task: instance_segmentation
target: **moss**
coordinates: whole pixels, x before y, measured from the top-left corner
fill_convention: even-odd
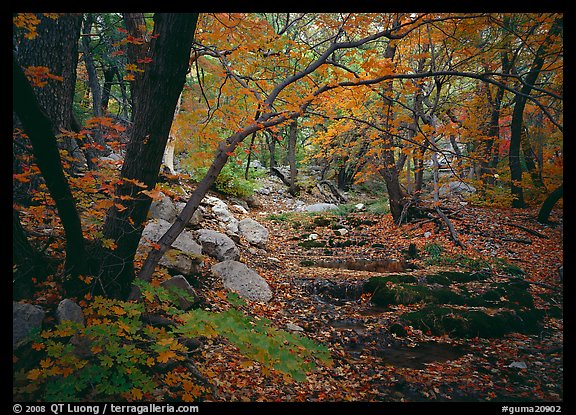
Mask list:
[[[451,280],[447,277],[443,275],[435,274],[427,276],[426,275],[426,279],[427,283],[432,284],[449,285],[451,284]]]
[[[541,330],[540,322],[544,313],[540,310],[528,310],[520,312],[504,311],[491,315],[479,310],[464,310],[445,307],[427,306],[418,311],[404,314],[401,319],[415,328],[425,331],[429,330],[435,335],[448,335],[461,338],[471,338],[475,337],[490,338],[499,338],[510,332],[518,332],[526,334],[535,334]]]
[[[298,242],[298,246],[300,246],[306,248],[325,247],[326,246],[325,242],[316,240],[307,240],[299,243]]]
[[[306,267],[314,266],[315,264],[315,262],[310,260],[302,260],[301,262],[300,260],[300,265]]]
[[[375,243],[370,246],[373,248],[385,248],[387,247],[383,244],[379,243]]]
[[[331,225],[334,219],[332,218],[320,216],[314,217],[313,222],[316,226],[318,226],[327,227]]]
[[[367,292],[373,292],[377,290],[381,286],[386,286],[386,284],[390,282],[395,283],[415,283],[417,280],[415,276],[409,275],[388,275],[386,276],[381,276],[371,277],[364,285],[364,290]]]

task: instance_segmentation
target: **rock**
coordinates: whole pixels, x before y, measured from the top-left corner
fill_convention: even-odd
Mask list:
[[[527,369],[527,366],[525,362],[521,361],[515,361],[508,365],[508,367],[512,368],[523,369]]]
[[[228,232],[229,232],[233,234],[233,235],[237,235],[239,231],[239,221],[235,219],[233,219],[235,220],[228,223],[221,227],[225,228]]]
[[[175,248],[169,248],[159,261],[158,265],[165,267],[171,271],[189,276],[199,272],[203,262],[202,254],[191,254]]]
[[[45,311],[41,307],[25,303],[21,303],[13,301],[13,350],[14,350],[24,343],[29,334],[35,329],[40,329],[45,315]]]
[[[205,229],[201,229],[197,231],[199,236],[198,239],[202,246],[202,251],[208,255],[213,257],[220,261],[233,260],[238,260],[240,257],[240,253],[234,241],[224,234],[213,230]]]
[[[424,237],[427,239],[431,237],[432,235],[433,234],[429,231],[427,231],[424,233]]]
[[[344,228],[339,228],[341,229],[334,230],[334,233],[338,235],[343,236],[347,234],[348,234],[349,231],[348,230]]]
[[[202,248],[195,240],[191,231],[183,230],[171,246],[186,253],[196,255],[201,255]],[[143,241],[142,239],[147,239],[153,242],[157,242],[170,227],[172,225],[165,220],[159,219],[158,220],[149,222],[145,227],[142,234],[141,244]]]
[[[254,195],[250,195],[252,196],[248,196],[245,200],[249,208],[255,209],[259,209],[262,208],[262,204],[260,200]]]
[[[268,302],[272,297],[272,292],[266,281],[256,272],[240,262],[232,260],[228,260],[219,263],[211,267],[212,272],[222,280],[224,285],[227,289],[235,292],[242,297],[254,301]]]
[[[56,311],[56,318],[58,323],[61,323],[65,321],[70,321],[84,325],[85,323],[84,315],[81,307],[73,301],[69,299],[63,299],[59,304]]]
[[[319,237],[319,235],[315,233],[310,234],[306,239],[306,240],[312,241],[310,240],[317,240]]]
[[[223,207],[219,205],[216,205],[212,207],[212,214],[213,212],[215,218],[222,222],[227,223],[237,220],[233,215],[227,208],[228,207]]]
[[[309,212],[322,212],[327,211],[334,210],[338,209],[338,206],[334,204],[330,203],[318,203],[310,205],[309,205],[304,208],[304,211]]]
[[[189,221],[185,226],[193,228],[199,226],[200,224],[204,219],[203,208],[199,206],[194,213]],[[186,204],[185,202],[179,202],[175,204],[178,216],[181,213],[184,208]]]
[[[291,323],[287,323],[286,325],[286,329],[289,331],[299,332],[303,332],[304,330],[305,329],[295,324]]]
[[[177,238],[160,260],[158,264],[180,274],[189,275],[198,272],[203,262],[202,253],[202,247],[195,240],[191,231],[184,230]],[[150,222],[145,226],[140,243],[140,250],[149,250],[149,241],[155,243],[159,240],[164,233],[170,228],[171,224],[165,220],[160,219]]]
[[[354,206],[354,209],[358,211],[362,211],[365,210],[365,204],[363,203],[359,203]]]
[[[217,206],[223,209],[228,209],[227,204],[219,198],[206,195],[203,199],[201,203],[208,205],[212,207]]]
[[[459,195],[468,195],[476,192],[476,190],[473,186],[463,182],[457,181],[451,181],[441,186],[439,190],[439,197],[451,197]]]
[[[237,204],[235,204],[231,207],[236,211],[243,214],[247,214],[249,213],[247,209],[241,205]]]
[[[169,279],[162,282],[160,285],[170,290],[175,289],[184,291],[185,294],[183,296],[178,293],[178,303],[180,308],[184,310],[191,308],[196,300],[197,296],[195,291],[183,275],[175,275]]]
[[[240,221],[238,225],[238,230],[239,234],[245,238],[250,244],[260,248],[265,248],[268,240],[269,233],[267,229],[262,225],[253,219],[247,218]]]
[[[175,205],[169,197],[161,193],[162,197],[160,200],[153,200],[149,210],[149,216],[155,219],[161,219],[171,223],[174,221],[178,213]]]

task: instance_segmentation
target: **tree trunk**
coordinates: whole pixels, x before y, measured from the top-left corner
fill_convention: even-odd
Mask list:
[[[128,35],[132,36],[136,41],[127,43],[127,53],[128,63],[135,65],[139,69],[145,69],[142,62],[149,52],[149,39],[146,33],[146,22],[143,13],[123,13],[123,19]],[[132,106],[132,121],[134,121],[135,113],[138,111],[137,106],[141,101],[138,96],[144,75],[142,71],[135,71],[128,73],[133,78],[130,82],[130,99]]]
[[[541,207],[537,218],[538,222],[543,223],[548,223],[548,219],[552,209],[561,197],[563,197],[563,183],[549,195],[543,203]]]
[[[290,175],[289,180],[290,184],[289,189],[289,193],[294,196],[298,195],[299,188],[296,182],[297,178],[296,155],[297,133],[298,123],[296,118],[291,123],[289,128],[288,143],[288,148],[287,152],[288,162],[290,170]]]
[[[88,76],[88,82],[90,90],[92,94],[92,105],[94,117],[102,117],[103,113],[102,105],[102,94],[90,45],[90,35],[93,22],[93,14],[86,14],[82,32],[82,44],[83,58]],[[94,159],[110,153],[106,149],[106,144],[100,129],[96,127],[93,131],[85,148],[86,159],[88,167],[93,170],[98,167]]]
[[[516,95],[514,108],[512,116],[510,145],[509,156],[509,166],[511,174],[511,181],[512,207],[517,208],[524,208],[525,204],[523,195],[522,180],[522,172],[520,160],[520,156],[521,140],[523,124],[523,115],[527,100],[526,96],[530,94],[544,64],[544,57],[550,41],[550,36],[554,36],[560,33],[562,26],[562,19],[557,19],[554,22],[544,41],[537,50],[534,60],[520,92],[522,95]]]
[[[85,246],[80,219],[74,199],[65,176],[51,121],[40,106],[33,90],[16,59],[13,54],[13,108],[32,144],[34,156],[51,196],[54,200],[66,235],[66,254],[65,273],[72,276],[72,282],[78,274],[83,271],[85,263]]]
[[[150,59],[137,90],[138,102],[134,104],[134,123],[124,159],[120,183],[116,186],[114,205],[107,214],[104,229],[104,238],[115,240],[116,248],[112,251],[105,250],[96,289],[112,297],[125,298],[129,293],[134,276],[134,257],[141,235],[151,201],[150,197],[140,191],[154,189],[168,138],[178,98],[184,85],[198,14],[170,13],[159,13],[154,16],[154,32],[150,45]]]
[[[54,135],[59,135],[61,130],[72,131],[72,109],[76,79],[76,69],[78,61],[78,46],[82,21],[82,14],[64,14],[55,19],[37,13],[40,22],[37,28],[38,36],[33,39],[22,39],[18,45],[18,61],[22,67],[39,66],[48,68],[51,74],[62,77],[62,80],[48,79],[46,86],[33,88],[41,107],[45,110],[51,122]],[[75,139],[66,136],[60,144],[74,160],[72,166],[72,173],[79,173],[86,168],[86,160]]]
[[[13,208],[12,247],[13,263],[15,266],[13,273],[13,286],[12,284],[13,299],[17,300],[21,298],[31,298],[33,289],[35,284],[33,278],[37,281],[43,281],[48,274],[49,260],[29,242],[25,231],[21,224],[18,211]]]

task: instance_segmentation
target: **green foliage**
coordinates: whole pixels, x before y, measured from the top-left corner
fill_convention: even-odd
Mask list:
[[[366,208],[367,212],[380,215],[385,215],[389,213],[390,212],[389,205],[389,200],[385,198],[381,198],[377,200],[366,204]]]
[[[18,400],[63,401],[149,400],[155,393],[186,401],[199,399],[208,390],[189,375],[186,366],[190,351],[183,340],[200,336],[211,338],[221,336],[237,347],[242,354],[297,381],[306,380],[306,373],[315,369],[318,362],[331,365],[330,352],[326,347],[300,335],[276,329],[268,319],[248,316],[240,309],[245,306],[245,301],[233,293],[227,295],[231,308],[221,312],[212,312],[200,309],[184,312],[175,306],[186,293],[139,281],[137,285],[141,290],[144,302],[136,303],[96,297],[84,310],[86,326],[66,321],[36,334],[32,341],[31,357],[15,361],[13,395]],[[174,326],[158,327],[146,322],[145,314],[153,312],[159,315],[163,313],[182,323]]]
[[[423,248],[425,252],[429,255],[431,259],[438,259],[444,251],[444,249],[442,245],[437,243],[432,242],[434,243],[429,243],[424,246]]]
[[[244,177],[244,171],[240,168],[228,162],[223,168],[215,181],[213,186],[215,190],[227,195],[241,198],[251,196],[259,187],[258,181],[252,178],[246,180]],[[198,167],[193,170],[191,174],[192,180],[199,181],[203,179],[209,169],[205,167]]]
[[[209,338],[217,336],[223,337],[238,348],[241,353],[247,357],[259,362],[268,368],[276,370],[288,375],[295,380],[302,381],[306,379],[306,373],[316,369],[315,359],[327,364],[331,364],[330,352],[326,347],[298,334],[295,334],[274,328],[270,319],[250,317],[237,308],[232,308],[219,313],[214,313],[200,309],[190,311],[180,316],[184,325],[177,327],[176,332],[186,337],[204,336]],[[244,301],[234,294],[229,294],[228,299],[233,305],[242,306]]]

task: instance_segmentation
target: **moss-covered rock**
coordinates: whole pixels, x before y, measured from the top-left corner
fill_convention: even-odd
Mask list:
[[[424,331],[429,331],[434,335],[448,335],[460,338],[471,338],[475,337],[492,338],[503,337],[506,333],[517,332],[527,334],[537,334],[541,329],[542,310],[506,310],[491,314],[481,310],[456,309],[449,307],[438,307],[431,304],[416,312],[405,313],[401,318],[406,324]]]

